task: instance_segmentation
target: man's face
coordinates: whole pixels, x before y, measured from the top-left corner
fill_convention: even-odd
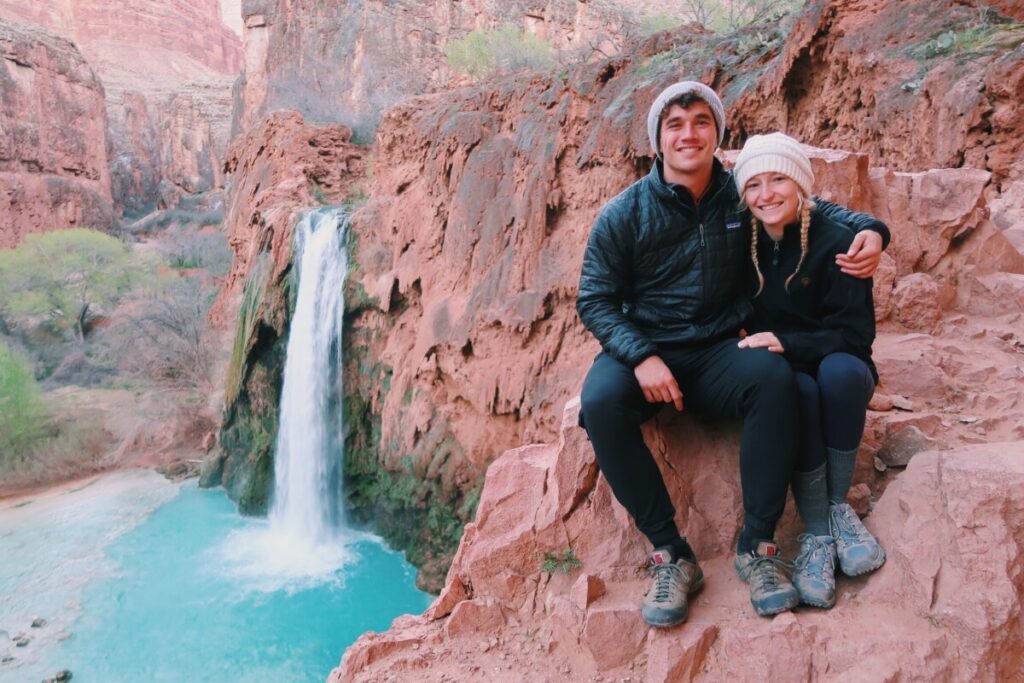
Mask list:
[[[676,182],[676,178],[705,171],[711,167],[717,145],[717,131],[713,114],[708,104],[704,102],[696,102],[685,108],[677,104],[672,104],[665,114],[661,124],[660,147],[664,160],[667,181]]]

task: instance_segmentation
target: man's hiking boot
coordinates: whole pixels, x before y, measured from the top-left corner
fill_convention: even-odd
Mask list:
[[[645,595],[642,604],[642,617],[648,625],[656,627],[670,627],[684,622],[688,614],[688,596],[700,590],[704,580],[703,573],[698,564],[689,562],[682,558],[672,561],[670,548],[663,547],[654,550],[649,558],[648,572],[653,578],[653,583]]]
[[[802,603],[816,607],[831,608],[836,603],[835,570],[837,555],[835,540],[830,536],[817,536],[810,534],[801,534],[798,539],[801,544],[800,552],[796,560],[792,583],[797,590]]]
[[[771,616],[791,609],[799,603],[800,597],[790,580],[792,564],[780,558],[778,546],[770,542],[760,542],[755,551],[735,555],[735,567],[741,579],[750,585],[751,601],[756,613],[761,616]]]
[[[885,563],[886,555],[878,542],[863,524],[856,513],[848,503],[829,505],[829,524],[831,535],[835,538],[840,568],[846,576],[858,576],[879,568]]]

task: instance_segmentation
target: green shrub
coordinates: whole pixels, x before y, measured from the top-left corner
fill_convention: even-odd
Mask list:
[[[582,567],[582,562],[576,557],[572,548],[568,546],[562,554],[555,552],[543,552],[544,561],[540,570],[553,574],[559,572],[567,574]]]
[[[665,13],[661,13],[644,17],[641,22],[640,31],[642,35],[649,35],[670,29],[681,24],[681,21]]]
[[[0,340],[0,469],[7,470],[27,458],[33,447],[45,437],[50,428],[51,420],[42,398],[42,393],[35,379],[31,364],[23,357]]]
[[[115,238],[98,231],[87,229],[73,229],[30,235],[14,249],[0,252],[0,309],[5,315],[29,321],[41,319],[48,321],[57,332],[72,332],[79,341],[85,338],[94,307],[112,307],[143,278],[143,265],[124,244]]]
[[[499,71],[513,71],[521,69],[540,70],[550,68],[555,62],[550,44],[542,38],[511,25],[507,24],[490,31],[474,30],[462,38],[452,41],[446,49],[446,55],[449,66],[455,70],[477,78]]]

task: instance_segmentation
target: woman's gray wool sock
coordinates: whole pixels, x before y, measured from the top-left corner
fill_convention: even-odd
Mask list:
[[[799,513],[805,525],[806,533],[818,536],[830,536],[828,519],[829,503],[826,479],[826,463],[809,472],[798,472],[794,473],[792,484],[795,499]]]
[[[858,449],[842,450],[826,447],[826,453],[828,485],[828,499],[831,504],[841,504],[847,502],[847,494],[851,486]]]

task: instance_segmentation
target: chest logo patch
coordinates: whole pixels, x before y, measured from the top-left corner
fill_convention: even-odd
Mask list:
[[[741,223],[741,222],[737,220],[735,221],[730,221],[726,223],[726,228],[730,230],[735,229],[740,227]]]

